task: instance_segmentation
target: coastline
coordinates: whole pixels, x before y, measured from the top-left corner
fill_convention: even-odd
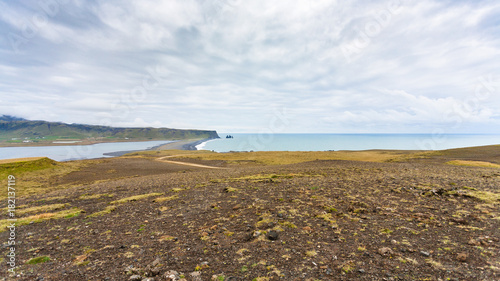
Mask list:
[[[150,150],[199,150],[195,147],[201,144],[210,140],[213,140],[213,138],[209,138],[207,139],[199,139],[183,140],[165,144],[154,148]]]
[[[202,143],[213,139],[191,139],[189,140],[184,140],[172,141],[168,143],[152,147],[148,149],[144,150],[138,150],[120,151],[105,153],[102,155],[108,156],[117,157],[130,153],[142,151],[165,150],[197,150],[196,146],[197,146]]]

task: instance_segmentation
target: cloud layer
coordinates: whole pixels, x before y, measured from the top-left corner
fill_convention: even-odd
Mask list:
[[[214,129],[224,132],[256,132],[269,129],[276,118],[287,119],[275,132],[374,133],[431,133],[436,131],[448,133],[494,133],[500,131],[500,8],[498,1],[373,1],[271,1],[214,0],[122,1],[85,1],[52,0],[44,2],[30,1],[0,2],[0,30],[3,35],[0,39],[0,113],[34,119],[119,126],[143,126]]]

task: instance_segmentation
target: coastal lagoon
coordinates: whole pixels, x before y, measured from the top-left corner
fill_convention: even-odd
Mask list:
[[[126,142],[101,143],[89,145],[49,146],[27,147],[0,147],[0,159],[22,158],[29,157],[46,157],[58,161],[63,161],[111,157],[104,154],[123,151],[134,151],[145,150],[168,143],[173,141],[163,141]]]
[[[424,134],[245,134],[219,133],[221,139],[210,140],[197,146],[198,149],[212,150],[218,152],[241,151],[317,151],[340,150],[368,150],[372,149],[403,150],[437,150],[466,147],[487,145],[500,144],[500,135],[473,134],[446,134],[442,135]],[[228,135],[235,137],[233,138],[224,138]]]

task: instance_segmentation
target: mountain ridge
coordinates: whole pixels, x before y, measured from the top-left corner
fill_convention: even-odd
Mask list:
[[[25,141],[36,142],[40,142],[63,139],[75,139],[79,140],[86,139],[106,139],[114,141],[123,140],[155,140],[202,139],[209,139],[220,138],[215,130],[174,129],[172,128],[132,127],[114,127],[97,125],[77,124],[69,124],[61,122],[52,122],[40,120],[28,120],[8,115],[4,115],[0,117],[0,141],[15,142]]]

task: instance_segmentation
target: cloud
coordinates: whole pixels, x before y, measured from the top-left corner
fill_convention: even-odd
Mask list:
[[[51,5],[29,5],[22,2],[2,2],[0,20],[1,40],[0,113],[36,119],[121,126],[162,126],[226,130],[236,132],[255,132],[267,128],[276,108],[287,108],[290,120],[283,132],[431,132],[437,128],[445,128],[450,132],[491,132],[500,130],[500,73],[496,62],[500,60],[500,16],[500,4],[493,1],[421,1],[351,2],[298,0],[294,1],[190,0],[189,1],[53,1]]]

